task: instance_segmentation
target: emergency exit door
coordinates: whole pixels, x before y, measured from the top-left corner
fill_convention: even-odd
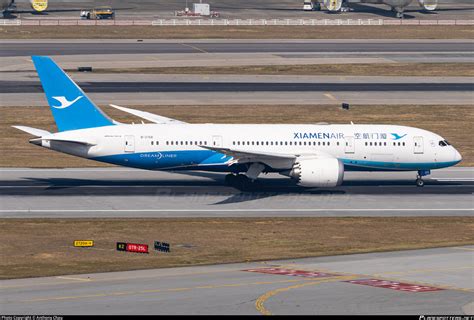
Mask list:
[[[423,137],[419,136],[413,138],[414,144],[414,153],[417,154],[423,154],[424,152]]]
[[[222,147],[222,136],[213,136],[212,138],[213,142],[212,140],[212,146],[215,147]]]
[[[127,135],[125,136],[124,145],[124,151],[127,152],[134,152],[135,150],[135,140],[133,135]]]
[[[355,152],[355,148],[354,137],[352,136],[347,136],[343,139],[345,139],[345,153],[353,153]]]

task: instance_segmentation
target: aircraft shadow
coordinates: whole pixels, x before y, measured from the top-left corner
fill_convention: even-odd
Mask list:
[[[185,179],[144,180],[134,179],[125,179],[115,180],[99,179],[53,178],[26,178],[20,181],[0,181],[0,194],[4,196],[67,196],[71,197],[92,196],[121,196],[125,197],[134,196],[176,197],[197,196],[221,196],[227,198],[213,204],[224,204],[249,201],[283,195],[296,196],[308,196],[373,195],[418,195],[437,194],[452,195],[472,194],[474,190],[474,182],[444,182],[426,179],[424,188],[416,187],[413,180],[353,180],[346,181],[340,186],[333,188],[308,188],[297,186],[292,180],[285,178],[259,179],[259,183],[254,187],[242,190],[225,185],[223,175],[215,175],[208,175],[209,180]]]
[[[351,3],[350,8],[354,10],[353,13],[356,12],[362,12],[371,13],[384,17],[392,18],[396,18],[396,17],[395,13],[390,10],[389,7],[385,8],[381,8],[369,6],[359,3],[356,4],[352,4]],[[404,19],[415,19],[415,16],[406,13],[411,11],[409,10],[405,10],[404,13]],[[413,10],[410,12],[417,12],[419,11]]]

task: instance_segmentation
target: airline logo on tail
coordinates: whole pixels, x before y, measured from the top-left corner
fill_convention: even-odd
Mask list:
[[[66,97],[62,96],[54,96],[52,98],[58,101],[61,105],[59,106],[51,106],[57,109],[64,109],[70,106],[83,97],[84,96],[79,96],[74,99],[75,100],[69,101],[68,101]]]

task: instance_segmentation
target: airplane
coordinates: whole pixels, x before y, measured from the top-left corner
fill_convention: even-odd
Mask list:
[[[320,10],[322,2],[329,12],[336,12],[345,11],[349,10],[349,4],[354,3],[384,4],[390,6],[391,10],[396,13],[396,18],[403,18],[405,8],[409,6],[414,0],[321,0],[318,3],[317,0],[304,0],[304,10]],[[419,6],[424,10],[428,11],[432,11],[436,10],[438,4],[438,0],[418,0]]]
[[[35,136],[29,142],[52,150],[88,159],[123,166],[151,170],[196,170],[228,173],[225,178],[226,184],[241,189],[251,189],[258,185],[257,178],[263,173],[275,172],[294,179],[297,185],[304,187],[336,187],[342,183],[345,171],[417,171],[416,186],[424,186],[423,176],[430,175],[431,170],[453,166],[462,160],[460,153],[446,140],[433,132],[411,127],[394,125],[340,124],[193,124],[143,111],[112,105],[111,106],[153,123],[125,124],[113,120],[94,104],[82,90],[49,56],[31,56],[57,127],[58,132],[53,133],[40,129],[24,126],[13,127]]]
[[[42,12],[46,10],[48,6],[48,0],[29,0],[30,5],[32,9],[36,12]],[[15,9],[16,5],[15,4],[15,0],[0,0],[0,9],[3,13],[4,16],[8,16],[10,10]]]

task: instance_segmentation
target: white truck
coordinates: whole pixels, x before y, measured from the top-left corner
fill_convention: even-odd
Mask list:
[[[320,3],[316,0],[304,0],[303,9],[305,11],[318,11],[322,8],[321,7]]]

